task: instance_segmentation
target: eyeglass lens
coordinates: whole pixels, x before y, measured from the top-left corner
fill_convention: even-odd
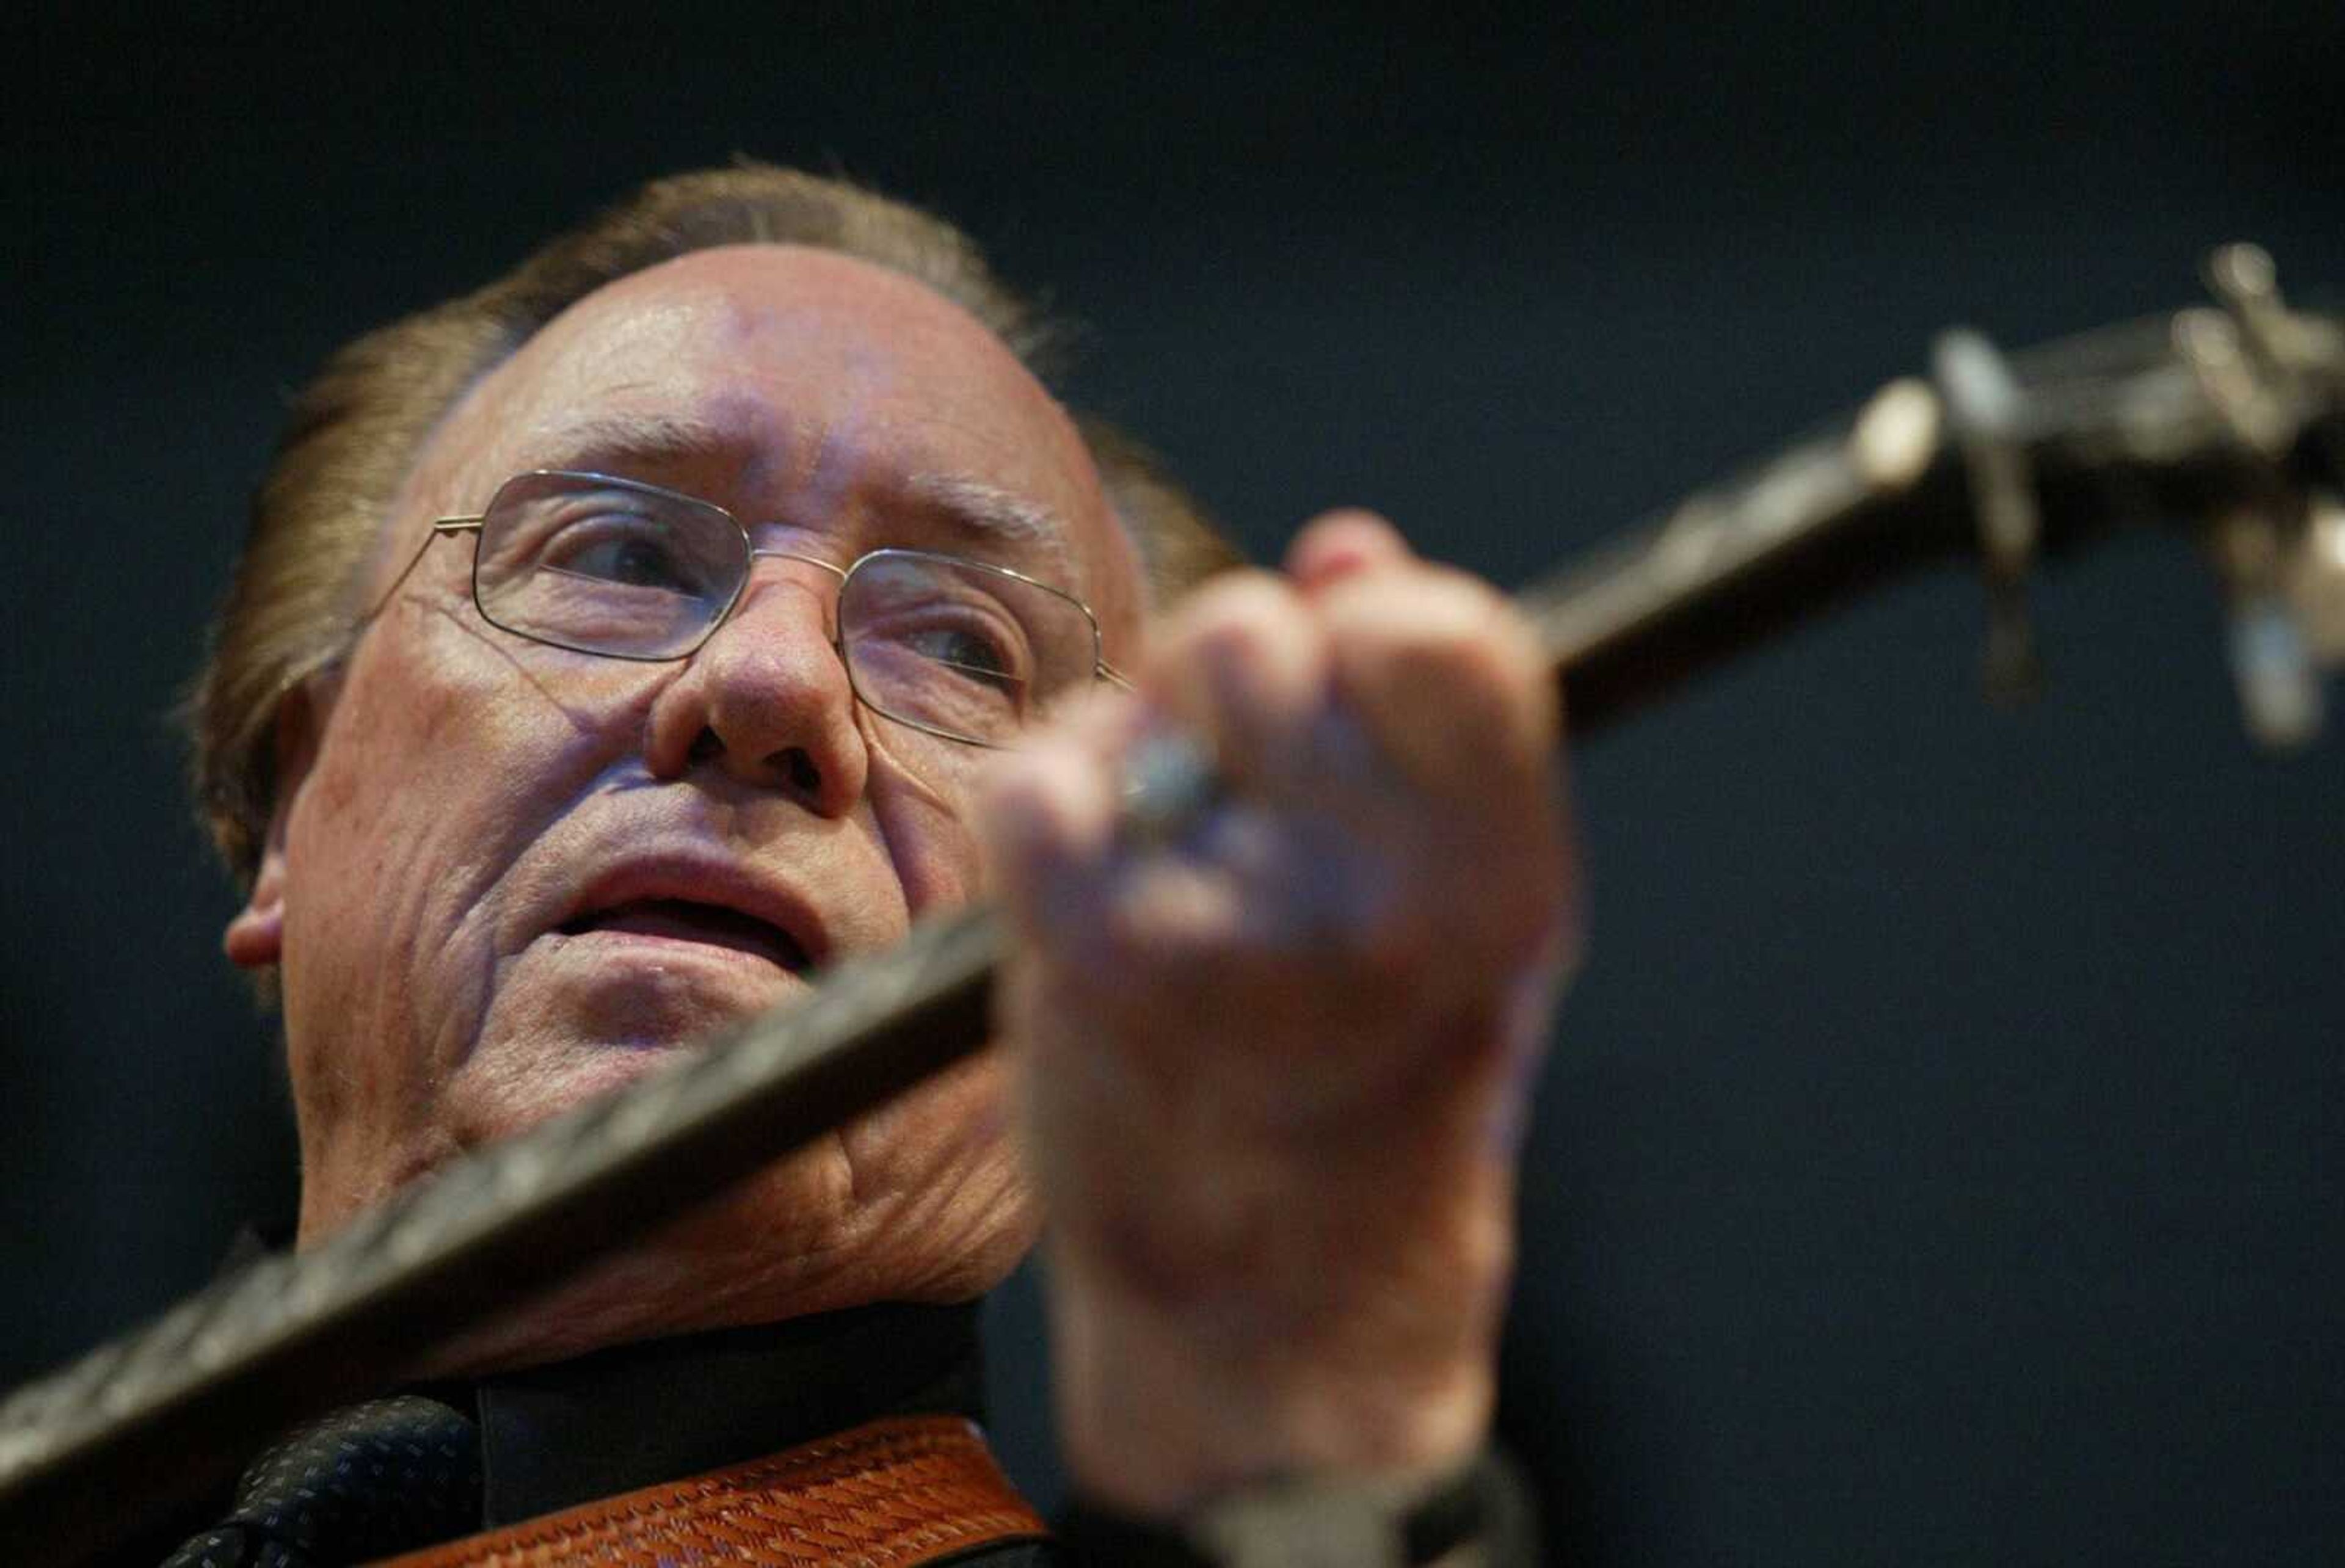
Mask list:
[[[730,610],[752,564],[747,538],[730,514],[709,503],[632,481],[599,476],[540,472],[520,475],[499,491],[482,519],[474,571],[475,597],[487,620],[518,634],[577,651],[648,661],[690,654]],[[1098,660],[1097,629],[1080,602],[1058,591],[985,563],[919,551],[883,549],[858,561],[839,591],[837,639],[856,693],[864,703],[889,718],[981,745],[1005,745],[1054,699],[1090,682]]]

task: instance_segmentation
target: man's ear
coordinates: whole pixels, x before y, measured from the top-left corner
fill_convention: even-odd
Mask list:
[[[279,707],[275,729],[275,801],[256,875],[245,906],[231,919],[224,933],[223,949],[232,963],[251,971],[276,966],[282,956],[288,819],[314,764],[330,698],[314,679],[296,685]]]

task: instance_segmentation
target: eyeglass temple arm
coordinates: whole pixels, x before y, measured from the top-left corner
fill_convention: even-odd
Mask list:
[[[486,519],[482,515],[443,518],[434,521],[431,529],[394,579],[358,620],[357,624],[363,627],[375,618],[411,574],[431,544],[441,537],[480,531]]]

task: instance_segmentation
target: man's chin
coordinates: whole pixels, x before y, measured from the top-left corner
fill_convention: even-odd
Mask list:
[[[536,973],[517,974],[502,990],[477,1043],[446,1087],[447,1110],[464,1147],[515,1135],[572,1108],[659,1072],[743,1021],[806,993],[806,983],[769,966],[739,962],[736,956],[662,955],[586,968],[574,953]]]
[[[621,1091],[641,1080],[669,1068],[697,1047],[690,1039],[657,1040],[577,1041],[551,1051],[532,1051],[528,1061],[496,1064],[481,1057],[484,1073],[464,1073],[452,1087],[452,1109],[466,1147],[516,1136],[594,1099]]]
[[[460,1148],[468,1149],[523,1134],[557,1117],[668,1069],[700,1050],[712,1028],[695,1027],[666,1032],[631,1032],[624,1035],[496,1042],[480,1048],[447,1085],[443,1097],[443,1113]]]

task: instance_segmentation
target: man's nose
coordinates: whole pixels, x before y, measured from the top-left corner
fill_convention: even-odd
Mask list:
[[[852,686],[833,642],[836,589],[831,573],[807,562],[759,560],[728,618],[691,658],[683,674],[655,699],[646,756],[655,777],[678,777],[695,766],[716,766],[743,782],[785,792],[819,816],[837,817],[851,813],[865,789],[869,759],[856,717]]]

